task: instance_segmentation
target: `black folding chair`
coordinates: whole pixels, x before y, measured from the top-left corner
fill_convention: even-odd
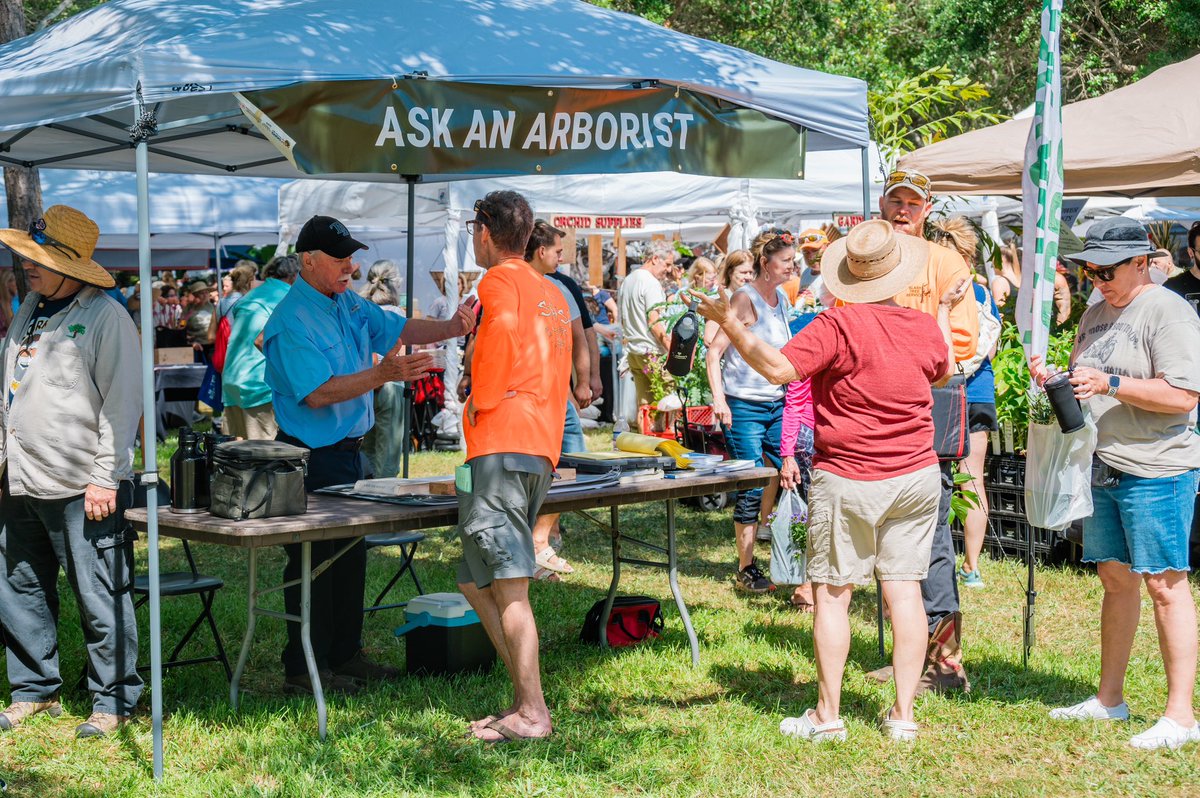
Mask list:
[[[419,532],[403,532],[365,536],[365,544],[367,549],[396,546],[401,550],[401,562],[399,568],[373,602],[371,606],[364,608],[364,613],[372,613],[380,610],[400,608],[406,606],[407,602],[384,604],[382,602],[404,574],[408,573],[419,596],[424,592],[413,566],[413,562],[419,543],[425,539],[425,535]]]
[[[163,669],[213,662],[222,663],[227,679],[232,680],[232,671],[212,611],[216,592],[224,586],[223,580],[217,577],[201,574],[198,570],[188,542],[181,541],[190,571],[160,573],[160,595],[165,598],[192,595],[198,596],[201,603],[201,610],[163,664]],[[216,649],[216,653],[180,660],[179,655],[205,622],[210,629]],[[136,576],[134,582],[133,590],[136,597],[135,610],[149,602],[150,585],[148,576]],[[149,665],[139,666],[139,671],[149,670]]]

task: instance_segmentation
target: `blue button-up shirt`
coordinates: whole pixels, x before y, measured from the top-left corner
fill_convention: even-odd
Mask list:
[[[277,306],[265,328],[263,349],[266,360],[266,382],[271,388],[276,418],[281,430],[312,448],[334,444],[346,438],[363,436],[374,425],[373,392],[320,408],[311,408],[304,401],[307,396],[334,376],[349,375],[371,367],[373,353],[384,354],[390,351],[403,331],[405,319],[397,314],[387,313],[377,305],[349,291],[328,298],[300,278]]]

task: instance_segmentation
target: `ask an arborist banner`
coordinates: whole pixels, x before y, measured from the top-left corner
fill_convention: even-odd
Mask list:
[[[665,88],[608,90],[513,86],[407,79],[389,80],[317,82],[237,95],[243,111],[299,170],[308,174],[349,173],[394,173],[400,175],[495,175],[616,173],[666,171],[715,176],[803,178],[804,134],[801,127],[695,93]]]

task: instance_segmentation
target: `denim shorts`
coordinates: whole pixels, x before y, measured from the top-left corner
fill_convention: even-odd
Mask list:
[[[732,422],[728,431],[727,443],[733,458],[753,461],[758,468],[768,464],[777,469],[782,465],[780,453],[784,402],[783,398],[767,402],[753,402],[728,395],[727,402],[731,412]],[[759,519],[763,489],[757,488],[738,492],[734,512],[734,522],[743,524],[754,523]]]
[[[1177,476],[1148,478],[1122,473],[1119,484],[1113,488],[1093,487],[1093,515],[1084,522],[1083,561],[1088,562],[1114,561],[1130,565],[1132,572],[1154,574],[1166,571],[1189,571],[1189,541],[1200,474],[1200,469],[1193,469]]]

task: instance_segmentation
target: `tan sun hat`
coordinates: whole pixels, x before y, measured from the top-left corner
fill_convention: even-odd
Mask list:
[[[911,284],[921,269],[927,264],[929,256],[929,243],[923,239],[895,232],[890,222],[880,219],[863,222],[852,228],[847,236],[832,242],[822,257],[822,277],[826,288],[838,299],[851,304],[872,303],[895,297]]]
[[[115,287],[114,278],[102,267],[92,259],[99,236],[99,229],[95,222],[78,210],[62,205],[56,205],[47,209],[42,217],[34,221],[28,230],[0,229],[0,242],[20,256],[62,276],[104,289]]]

